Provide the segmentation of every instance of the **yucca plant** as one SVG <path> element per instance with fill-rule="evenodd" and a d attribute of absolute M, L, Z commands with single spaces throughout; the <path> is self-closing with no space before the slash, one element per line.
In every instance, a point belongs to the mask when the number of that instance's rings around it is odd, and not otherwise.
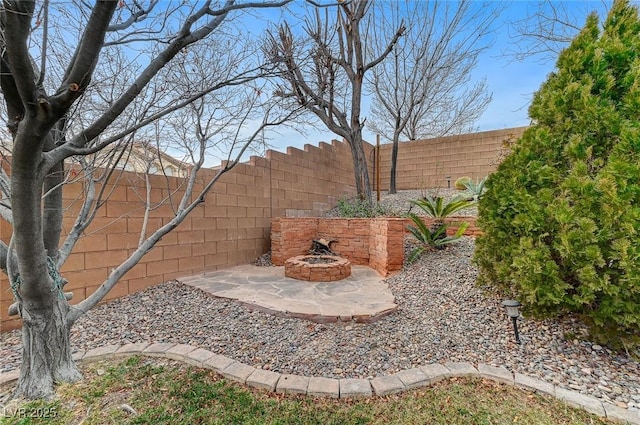
<path fill-rule="evenodd" d="M 419 246 L 412 250 L 408 259 L 409 264 L 414 261 L 425 251 L 429 249 L 442 249 L 447 245 L 457 241 L 464 233 L 468 226 L 467 222 L 462 223 L 455 234 L 451 236 L 447 236 L 446 231 L 446 226 L 443 226 L 433 231 L 425 224 L 421 217 L 414 213 L 408 213 L 409 217 L 415 225 L 409 225 L 408 229 L 414 238 L 419 242 Z"/>
<path fill-rule="evenodd" d="M 475 202 L 479 201 L 482 197 L 486 190 L 485 185 L 487 178 L 486 176 L 478 181 L 476 179 L 475 183 L 473 180 L 466 181 L 464 184 L 466 191 L 473 200 Z"/>

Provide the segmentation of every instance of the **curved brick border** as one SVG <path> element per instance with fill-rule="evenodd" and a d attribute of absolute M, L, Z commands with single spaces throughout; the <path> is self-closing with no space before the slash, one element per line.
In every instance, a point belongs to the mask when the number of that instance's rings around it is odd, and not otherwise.
<path fill-rule="evenodd" d="M 206 350 L 183 344 L 163 343 L 136 343 L 124 345 L 109 345 L 74 354 L 74 359 L 79 362 L 92 362 L 136 355 L 166 358 L 181 361 L 194 366 L 212 369 L 226 378 L 259 389 L 278 393 L 341 398 L 359 398 L 397 393 L 413 388 L 427 386 L 444 379 L 454 377 L 477 377 L 484 378 L 552 396 L 570 405 L 620 423 L 640 424 L 640 414 L 608 403 L 604 403 L 599 399 L 559 387 L 541 380 L 517 373 L 513 374 L 505 368 L 482 364 L 475 367 L 470 363 L 458 362 L 435 363 L 371 379 L 338 379 L 285 374 L 256 368 Z M 0 376 L 0 387 L 10 384 L 18 379 L 19 371 L 14 371 Z"/>

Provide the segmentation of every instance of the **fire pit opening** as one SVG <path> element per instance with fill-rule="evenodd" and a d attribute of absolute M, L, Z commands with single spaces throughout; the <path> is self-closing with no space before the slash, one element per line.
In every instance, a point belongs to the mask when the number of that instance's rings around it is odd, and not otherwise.
<path fill-rule="evenodd" d="M 324 255 L 326 256 L 310 256 L 302 258 L 301 261 L 303 261 L 312 264 L 326 264 L 335 262 L 337 260 L 328 256 Z"/>
<path fill-rule="evenodd" d="M 310 255 L 303 255 L 290 258 L 285 261 L 285 276 L 301 280 L 321 282 L 334 281 L 340 280 L 351 276 L 351 263 L 346 259 L 338 256 L 330 249 L 330 245 L 334 240 L 319 239 L 313 241 Z"/>

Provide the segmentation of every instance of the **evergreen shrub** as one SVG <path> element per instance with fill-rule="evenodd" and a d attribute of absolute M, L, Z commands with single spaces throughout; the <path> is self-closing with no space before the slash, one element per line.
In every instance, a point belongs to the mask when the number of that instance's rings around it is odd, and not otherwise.
<path fill-rule="evenodd" d="M 492 286 L 506 295 L 518 297 L 529 312 L 541 316 L 556 316 L 568 313 L 579 314 L 590 326 L 594 340 L 615 346 L 638 349 L 640 338 L 640 151 L 640 22 L 637 9 L 625 1 L 615 1 L 601 29 L 596 14 L 590 15 L 584 28 L 567 49 L 560 54 L 555 70 L 535 95 L 529 112 L 533 125 L 526 130 L 511 152 L 487 181 L 487 191 L 479 204 L 479 224 L 485 234 L 477 239 L 475 259 L 480 271 L 479 284 Z"/>

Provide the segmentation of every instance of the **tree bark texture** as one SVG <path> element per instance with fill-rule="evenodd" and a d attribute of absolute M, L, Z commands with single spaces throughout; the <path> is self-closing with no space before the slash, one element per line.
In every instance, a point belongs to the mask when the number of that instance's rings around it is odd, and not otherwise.
<path fill-rule="evenodd" d="M 356 184 L 356 190 L 359 198 L 372 202 L 372 194 L 366 155 L 364 149 L 364 145 L 361 133 L 360 135 L 356 135 L 348 142 L 351 150 L 353 161 L 355 182 Z"/>
<path fill-rule="evenodd" d="M 70 307 L 66 300 L 57 296 L 52 292 L 50 299 L 35 303 L 23 301 L 22 308 L 23 325 L 22 330 L 23 347 L 21 371 L 14 397 L 37 398 L 46 398 L 52 396 L 55 383 L 74 382 L 80 379 L 81 375 L 72 357 L 70 342 L 70 332 L 71 324 L 67 317 L 67 313 Z"/>
<path fill-rule="evenodd" d="M 394 139 L 392 146 L 391 159 L 390 179 L 389 194 L 393 194 L 397 193 L 396 182 L 397 165 L 397 161 L 399 145 L 398 139 Z"/>

